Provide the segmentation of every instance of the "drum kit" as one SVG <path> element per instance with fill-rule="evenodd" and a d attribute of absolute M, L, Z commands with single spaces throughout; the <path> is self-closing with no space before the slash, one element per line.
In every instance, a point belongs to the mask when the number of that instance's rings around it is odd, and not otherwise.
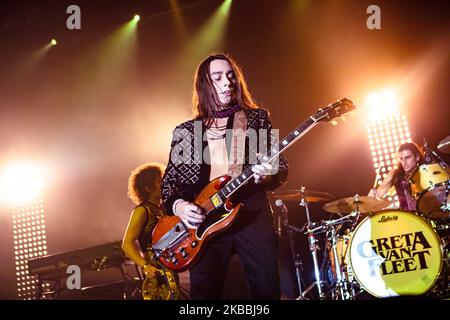
<path fill-rule="evenodd" d="M 310 299 L 351 300 L 359 299 L 361 293 L 366 293 L 375 298 L 386 298 L 400 296 L 423 296 L 439 298 L 450 296 L 450 172 L 447 163 L 433 156 L 433 161 L 419 166 L 411 175 L 409 182 L 412 193 L 416 200 L 416 212 L 393 209 L 393 205 L 389 200 L 357 195 L 337 200 L 331 193 L 307 190 L 305 187 L 269 192 L 269 197 L 275 200 L 275 205 L 280 208 L 278 216 L 278 232 L 280 236 L 285 229 L 289 242 L 294 264 L 298 290 L 298 300 Z M 313 266 L 314 279 L 308 288 L 303 288 L 305 283 L 302 278 L 302 261 L 294 245 L 293 236 L 299 234 L 306 235 Z M 306 214 L 306 222 L 301 228 L 288 224 L 288 210 L 283 201 L 298 203 Z M 309 207 L 310 203 L 324 203 L 323 210 L 331 214 L 331 220 L 312 221 Z M 438 147 L 440 151 L 450 153 L 450 138 L 442 148 Z"/>

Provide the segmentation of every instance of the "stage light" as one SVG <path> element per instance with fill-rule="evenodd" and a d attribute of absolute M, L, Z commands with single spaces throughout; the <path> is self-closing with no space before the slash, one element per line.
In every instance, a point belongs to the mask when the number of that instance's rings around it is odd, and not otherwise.
<path fill-rule="evenodd" d="M 43 241 L 37 241 L 42 237 L 36 236 L 36 232 L 32 232 L 28 226 L 31 223 L 25 221 L 35 220 L 31 222 L 44 232 L 45 226 L 42 212 L 38 212 L 37 207 L 42 206 L 42 199 L 40 198 L 33 201 L 20 203 L 20 206 L 15 208 L 14 211 L 20 212 L 25 211 L 21 215 L 25 218 L 14 220 L 13 223 L 13 227 L 19 234 L 19 238 L 23 238 L 18 241 L 19 245 L 14 246 L 14 251 L 16 263 L 20 265 L 21 272 L 17 274 L 17 288 L 22 288 L 19 298 L 26 299 L 36 299 L 36 293 L 35 276 L 28 276 L 28 269 L 27 260 L 36 258 L 47 254 L 47 248 L 45 240 Z M 24 221 L 24 223 L 19 223 L 19 220 Z"/>
<path fill-rule="evenodd" d="M 391 117 L 394 113 L 398 111 L 399 104 L 396 93 L 393 89 L 385 89 L 383 90 L 369 93 L 367 97 L 365 102 L 365 106 L 368 110 L 369 118 L 373 121 L 377 121 L 381 118 L 385 116 Z"/>
<path fill-rule="evenodd" d="M 18 163 L 4 167 L 0 175 L 0 199 L 5 202 L 16 203 L 25 202 L 37 198 L 42 191 L 44 184 L 44 174 L 42 169 L 35 165 L 24 163 Z"/>
<path fill-rule="evenodd" d="M 223 51 L 226 32 L 230 15 L 232 2 L 231 0 L 224 0 L 212 15 L 206 20 L 202 26 L 190 39 L 187 46 L 182 50 L 179 53 L 176 64 L 174 64 L 174 70 L 176 70 L 177 74 L 187 66 L 197 63 L 202 57 L 213 51 Z"/>
<path fill-rule="evenodd" d="M 140 20 L 140 16 L 138 15 L 134 15 L 133 19 L 136 23 L 137 22 Z"/>
<path fill-rule="evenodd" d="M 52 39 L 50 43 L 51 43 L 52 47 L 53 46 L 57 45 L 57 43 L 56 39 Z"/>
<path fill-rule="evenodd" d="M 396 151 L 400 144 L 411 140 L 407 120 L 405 115 L 401 115 L 398 111 L 398 104 L 396 95 L 393 90 L 382 90 L 384 91 L 374 92 L 369 94 L 366 100 L 366 105 L 368 108 L 369 120 L 366 126 L 370 149 L 372 152 L 374 150 L 373 145 L 376 144 L 378 157 L 374 157 L 373 152 L 372 155 L 375 172 L 378 173 L 377 178 L 376 185 L 381 185 L 383 179 L 390 171 L 394 169 L 394 165 L 398 162 L 396 158 Z M 398 207 L 398 202 L 393 195 L 389 193 L 388 200 L 394 202 L 393 204 Z"/>
<path fill-rule="evenodd" d="M 44 168 L 35 164 L 23 163 L 16 163 L 4 167 L 0 174 L 0 199 L 12 205 L 12 216 L 14 239 L 16 239 L 13 244 L 15 259 L 20 266 L 21 271 L 17 276 L 17 286 L 21 288 L 19 298 L 24 299 L 36 299 L 36 289 L 34 284 L 27 283 L 23 282 L 26 275 L 28 280 L 36 277 L 29 277 L 27 261 L 40 255 L 45 255 L 47 251 L 36 243 L 36 234 L 34 230 L 38 229 L 45 230 L 45 224 L 42 195 L 45 184 L 44 182 L 46 175 Z"/>

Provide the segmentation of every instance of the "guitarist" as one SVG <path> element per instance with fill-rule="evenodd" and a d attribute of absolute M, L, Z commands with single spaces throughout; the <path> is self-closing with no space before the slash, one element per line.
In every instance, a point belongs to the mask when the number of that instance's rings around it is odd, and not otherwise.
<path fill-rule="evenodd" d="M 232 196 L 232 204 L 242 203 L 243 206 L 232 226 L 211 239 L 208 243 L 204 254 L 190 270 L 190 299 L 218 299 L 223 298 L 222 294 L 228 263 L 232 254 L 236 253 L 243 265 L 251 299 L 280 299 L 278 260 L 278 242 L 266 194 L 266 190 L 273 190 L 286 182 L 288 173 L 288 163 L 282 154 L 274 165 L 255 163 L 259 154 L 271 149 L 272 127 L 267 111 L 257 106 L 248 89 L 241 70 L 234 60 L 227 55 L 217 54 L 209 56 L 198 65 L 195 75 L 193 94 L 193 119 L 185 122 L 176 127 L 173 134 L 169 161 L 161 185 L 162 201 L 165 212 L 169 215 L 177 215 L 187 227 L 195 229 L 205 218 L 201 208 L 192 203 L 195 197 L 209 181 L 222 175 L 237 176 L 250 165 L 255 164 L 252 169 L 255 175 L 241 190 Z M 249 135 L 253 131 L 257 135 Z"/>
<path fill-rule="evenodd" d="M 125 254 L 135 263 L 139 266 L 146 277 L 143 287 L 143 299 L 155 300 L 179 299 L 180 295 L 179 282 L 177 274 L 167 269 L 153 258 L 153 254 L 151 250 L 151 242 L 152 232 L 158 220 L 163 214 L 160 205 L 160 186 L 161 180 L 164 170 L 164 166 L 158 163 L 150 162 L 139 166 L 132 171 L 128 180 L 128 196 L 136 206 L 132 212 L 122 243 L 122 248 Z"/>

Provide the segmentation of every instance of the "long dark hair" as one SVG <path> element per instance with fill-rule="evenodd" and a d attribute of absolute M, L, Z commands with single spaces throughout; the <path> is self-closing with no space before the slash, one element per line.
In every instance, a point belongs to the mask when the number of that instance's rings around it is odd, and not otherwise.
<path fill-rule="evenodd" d="M 218 109 L 222 105 L 216 93 L 210 74 L 210 65 L 212 61 L 218 59 L 227 61 L 230 65 L 236 77 L 235 92 L 235 102 L 243 109 L 258 108 L 258 106 L 255 102 L 249 91 L 241 69 L 234 60 L 234 59 L 225 54 L 212 54 L 203 60 L 198 66 L 195 75 L 192 98 L 193 112 L 194 119 L 200 119 L 205 120 L 206 126 L 210 126 L 212 123 Z"/>
<path fill-rule="evenodd" d="M 404 143 L 399 146 L 397 151 L 398 153 L 407 150 L 411 151 L 413 153 L 414 157 L 419 158 L 418 162 L 418 166 L 424 163 L 424 155 L 422 150 L 416 143 L 412 142 L 407 142 L 409 143 Z M 405 172 L 402 166 L 400 164 L 394 176 L 394 185 L 398 185 L 405 176 Z"/>

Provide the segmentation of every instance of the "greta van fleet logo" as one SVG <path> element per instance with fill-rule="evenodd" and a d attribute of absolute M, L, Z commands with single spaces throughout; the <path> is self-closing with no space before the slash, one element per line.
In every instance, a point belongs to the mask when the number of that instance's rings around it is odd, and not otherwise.
<path fill-rule="evenodd" d="M 361 257 L 367 259 L 370 270 L 370 277 L 376 276 L 376 271 L 379 267 L 382 276 L 387 275 L 413 271 L 417 270 L 428 269 L 427 259 L 430 255 L 430 250 L 431 246 L 424 235 L 422 231 L 418 232 L 396 235 L 390 237 L 374 239 L 360 242 L 357 247 L 357 251 Z"/>

